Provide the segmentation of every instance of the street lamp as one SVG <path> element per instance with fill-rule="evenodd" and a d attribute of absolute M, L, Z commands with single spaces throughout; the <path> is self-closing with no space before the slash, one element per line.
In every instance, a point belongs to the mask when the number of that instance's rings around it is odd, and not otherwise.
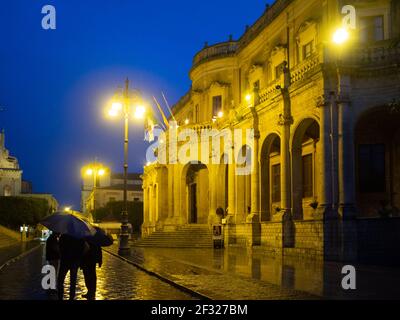
<path fill-rule="evenodd" d="M 344 46 L 350 39 L 350 33 L 346 27 L 340 27 L 334 32 L 332 37 L 332 41 L 336 48 L 336 60 L 335 64 L 337 80 L 337 96 L 339 100 L 342 95 L 342 83 L 343 79 L 340 70 L 340 66 L 342 51 Z M 332 210 L 335 210 L 336 193 L 335 188 L 336 183 L 335 178 L 335 170 L 333 164 L 335 162 L 336 154 L 335 156 L 334 133 L 334 115 L 333 106 L 330 102 L 330 133 L 331 155 L 331 159 L 332 167 L 331 165 L 332 197 Z M 341 107 L 338 106 L 338 139 L 338 143 L 339 149 L 343 149 L 343 139 L 343 118 L 340 120 L 346 110 L 339 110 Z M 339 157 L 343 157 L 343 152 L 338 153 L 339 162 L 341 161 Z M 338 182 L 340 186 L 340 177 Z M 338 196 L 340 200 L 340 193 Z"/>
<path fill-rule="evenodd" d="M 96 162 L 86 167 L 84 171 L 84 175 L 88 177 L 93 177 L 93 212 L 95 212 L 96 208 L 96 198 L 95 200 L 96 193 L 97 181 L 98 177 L 104 176 L 105 172 L 105 168 L 101 165 Z"/>
<path fill-rule="evenodd" d="M 111 105 L 111 108 L 108 113 L 112 117 L 117 117 L 122 113 L 124 120 L 124 178 L 123 201 L 123 209 L 121 213 L 121 230 L 119 246 L 119 254 L 122 255 L 129 253 L 130 249 L 128 241 L 129 241 L 128 213 L 127 194 L 127 185 L 128 163 L 128 145 L 129 141 L 128 137 L 129 129 L 129 119 L 132 115 L 136 119 L 143 119 L 146 113 L 146 109 L 142 103 L 141 95 L 138 93 L 130 96 L 129 87 L 129 82 L 128 78 L 125 82 L 125 87 L 122 93 L 115 100 Z"/>
<path fill-rule="evenodd" d="M 350 36 L 349 37 L 349 32 L 344 28 L 340 28 L 336 30 L 333 35 L 333 42 L 338 45 L 340 45 L 344 44 L 348 40 Z"/>

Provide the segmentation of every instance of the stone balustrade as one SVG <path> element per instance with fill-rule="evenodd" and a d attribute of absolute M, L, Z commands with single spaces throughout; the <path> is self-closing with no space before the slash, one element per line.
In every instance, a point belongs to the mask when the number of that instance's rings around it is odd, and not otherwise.
<path fill-rule="evenodd" d="M 235 41 L 227 41 L 229 42 L 225 42 L 206 47 L 198 53 L 195 56 L 193 60 L 193 67 L 195 67 L 201 63 L 202 63 L 209 60 L 210 59 L 218 57 L 232 56 L 236 53 L 238 46 L 237 42 Z"/>

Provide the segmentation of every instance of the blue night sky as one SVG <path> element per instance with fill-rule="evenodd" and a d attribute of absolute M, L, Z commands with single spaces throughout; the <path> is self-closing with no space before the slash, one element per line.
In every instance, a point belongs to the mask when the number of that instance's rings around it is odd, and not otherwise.
<path fill-rule="evenodd" d="M 6 130 L 6 146 L 19 160 L 23 172 L 23 179 L 33 182 L 34 192 L 53 193 L 61 205 L 72 205 L 79 210 L 80 192 L 80 167 L 96 158 L 116 171 L 122 172 L 123 150 L 123 128 L 121 120 L 107 120 L 102 113 L 106 98 L 111 97 L 117 87 L 123 85 L 126 76 L 148 97 L 154 95 L 161 100 L 161 90 L 165 93 L 170 104 L 174 104 L 188 89 L 190 85 L 188 74 L 194 54 L 203 47 L 205 41 L 213 43 L 227 40 L 231 33 L 236 39 L 242 35 L 246 24 L 251 25 L 263 12 L 268 1 L 235 1 L 229 0 L 175 1 L 155 0 L 151 1 L 121 0 L 5 0 L 0 5 L 0 105 L 7 109 L 0 113 L 0 127 Z M 147 143 L 143 141 L 143 125 L 132 121 L 130 136 L 129 171 L 142 172 Z M 47 4 L 55 5 L 57 12 L 57 30 L 46 30 L 41 29 L 41 8 Z"/>

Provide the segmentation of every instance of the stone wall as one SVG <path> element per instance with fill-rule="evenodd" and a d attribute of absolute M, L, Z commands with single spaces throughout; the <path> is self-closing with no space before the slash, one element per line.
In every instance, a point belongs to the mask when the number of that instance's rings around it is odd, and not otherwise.
<path fill-rule="evenodd" d="M 261 246 L 266 248 L 265 249 L 269 252 L 276 253 L 281 252 L 282 248 L 282 223 L 280 222 L 263 222 L 265 223 L 261 223 Z"/>
<path fill-rule="evenodd" d="M 294 248 L 284 248 L 284 255 L 297 256 L 305 258 L 322 258 L 323 256 L 324 237 L 323 222 L 321 221 L 294 221 Z"/>
<path fill-rule="evenodd" d="M 371 219 L 357 219 L 357 227 L 358 261 L 365 263 L 376 263 L 392 265 L 400 265 L 400 218 L 394 218 L 382 219 L 378 218 L 374 219 L 370 218 Z"/>

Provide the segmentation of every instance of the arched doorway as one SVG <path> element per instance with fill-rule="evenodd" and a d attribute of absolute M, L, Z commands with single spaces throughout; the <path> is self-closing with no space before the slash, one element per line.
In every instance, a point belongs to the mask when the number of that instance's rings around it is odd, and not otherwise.
<path fill-rule="evenodd" d="M 262 146 L 261 155 L 261 221 L 270 221 L 281 205 L 280 203 L 281 199 L 281 183 L 280 179 L 281 175 L 280 152 L 281 147 L 280 144 L 280 137 L 276 134 L 270 134 L 265 140 Z"/>
<path fill-rule="evenodd" d="M 191 163 L 186 165 L 183 178 L 185 179 L 184 183 L 186 190 L 187 197 L 186 200 L 187 216 L 187 220 L 189 224 L 206 224 L 207 222 L 209 211 L 209 175 L 207 166 L 201 163 Z"/>
<path fill-rule="evenodd" d="M 8 197 L 12 195 L 12 191 L 10 186 L 8 185 L 4 186 L 4 188 L 3 193 L 5 197 Z"/>
<path fill-rule="evenodd" d="M 400 206 L 400 112 L 387 107 L 378 107 L 364 113 L 359 119 L 355 128 L 355 149 L 356 171 L 356 192 L 357 210 L 359 215 L 365 217 L 370 217 L 389 214 L 390 215 L 398 215 Z"/>
<path fill-rule="evenodd" d="M 317 181 L 319 180 L 317 176 L 318 168 L 319 141 L 320 133 L 320 127 L 317 121 L 308 117 L 301 122 L 294 133 L 292 147 L 292 179 L 293 183 L 292 187 L 293 207 L 293 215 L 294 219 L 313 219 L 318 199 L 318 191 Z"/>

